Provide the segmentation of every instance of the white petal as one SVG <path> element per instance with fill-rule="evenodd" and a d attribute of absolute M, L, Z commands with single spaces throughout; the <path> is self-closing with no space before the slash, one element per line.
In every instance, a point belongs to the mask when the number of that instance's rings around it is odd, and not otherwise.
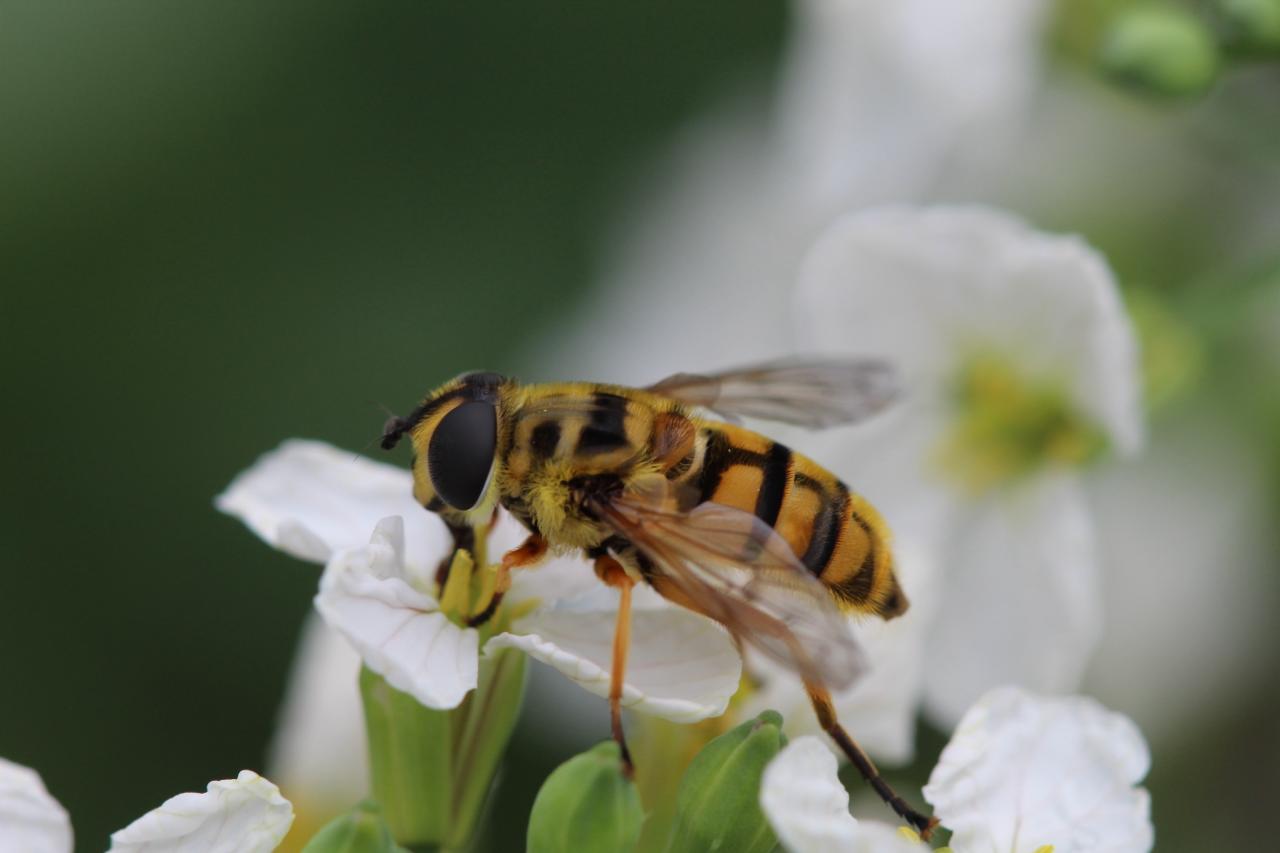
<path fill-rule="evenodd" d="M 276 786 L 252 771 L 244 770 L 233 780 L 209 782 L 206 794 L 184 793 L 171 798 L 162 805 L 111 836 L 111 853 L 268 853 L 276 848 L 294 822 L 292 805 L 281 796 Z"/>
<path fill-rule="evenodd" d="M 1104 260 L 1079 238 L 1039 233 L 1008 214 L 980 207 L 892 208 L 848 215 L 824 233 L 805 260 L 797 304 L 806 338 L 818 349 L 878 355 L 903 368 L 910 392 L 943 400 L 962 360 L 976 350 L 993 350 L 1014 359 L 1029 380 L 1064 384 L 1075 409 L 1094 419 L 1123 453 L 1136 450 L 1141 445 L 1142 427 L 1135 339 L 1113 278 Z"/>
<path fill-rule="evenodd" d="M 1013 493 L 998 496 L 966 508 L 946 559 L 951 563 L 940 593 L 941 604 L 925 650 L 925 707 L 943 726 L 950 727 L 981 694 L 998 685 L 1015 684 L 1046 692 L 1070 692 L 1078 687 L 1084 668 L 1098 640 L 1101 621 L 1099 570 L 1092 525 L 1080 483 L 1071 475 L 1042 478 Z"/>
<path fill-rule="evenodd" d="M 631 642 L 622 702 L 624 706 L 679 722 L 691 722 L 722 714 L 739 685 L 742 664 L 728 633 L 713 621 L 678 607 L 633 609 Z M 511 631 L 490 639 L 485 651 L 508 647 L 517 648 L 561 672 L 595 695 L 608 697 L 616 611 L 559 607 L 541 609 L 516 622 Z"/>
<path fill-rule="evenodd" d="M 455 708 L 478 681 L 478 633 L 455 624 L 439 610 L 438 601 L 411 584 L 412 577 L 401 557 L 400 518 L 381 521 L 368 546 L 340 552 L 327 564 L 314 604 L 326 622 L 349 640 L 369 668 L 383 676 L 394 688 L 411 694 L 427 707 L 441 709 Z"/>
<path fill-rule="evenodd" d="M 1000 688 L 985 695 L 965 716 L 939 760 L 923 793 L 944 825 L 953 831 L 952 846 L 958 850 L 998 850 L 1010 853 L 1031 853 L 1044 845 L 1053 845 L 1054 853 L 1138 853 L 1151 849 L 1153 838 L 1147 790 L 1135 787 L 1148 772 L 1150 758 L 1146 744 L 1133 722 L 1085 697 L 1042 698 L 1014 688 Z"/>
<path fill-rule="evenodd" d="M 837 776 L 837 759 L 817 737 L 806 736 L 794 739 L 770 762 L 762 778 L 760 794 L 761 807 L 779 840 L 790 853 L 834 853 L 839 850 L 854 853 L 915 853 L 928 850 L 928 845 L 907 841 L 892 827 L 873 821 L 860 822 L 853 817 L 848 808 L 848 794 Z"/>
<path fill-rule="evenodd" d="M 67 812 L 47 791 L 38 773 L 26 767 L 0 758 L 0 850 L 27 853 L 71 853 L 73 844 L 72 828 Z"/>
<path fill-rule="evenodd" d="M 238 476 L 216 500 L 217 509 L 239 518 L 267 543 L 301 559 L 323 563 L 337 550 L 361 547 L 380 518 L 396 515 L 404 517 L 408 533 L 408 558 L 413 563 L 424 563 L 428 554 L 442 552 L 448 544 L 447 532 L 437 516 L 422 509 L 412 498 L 412 476 L 407 470 L 373 461 L 320 442 L 293 439 L 265 455 Z"/>
<path fill-rule="evenodd" d="M 301 813 L 320 820 L 337 814 L 367 795 L 369 783 L 363 712 L 357 684 L 361 661 L 352 645 L 315 615 L 311 614 L 304 626 L 295 656 L 269 755 L 267 771 Z"/>

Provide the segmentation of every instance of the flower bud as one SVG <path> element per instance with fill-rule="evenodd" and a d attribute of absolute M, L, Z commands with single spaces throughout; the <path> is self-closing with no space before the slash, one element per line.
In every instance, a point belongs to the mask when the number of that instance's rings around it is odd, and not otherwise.
<path fill-rule="evenodd" d="M 1218 0 L 1217 4 L 1231 31 L 1232 36 L 1245 46 L 1265 51 L 1280 51 L 1280 0 Z"/>
<path fill-rule="evenodd" d="M 366 801 L 328 823 L 306 844 L 301 853 L 408 853 L 395 843 L 390 830 L 382 819 L 376 803 Z"/>
<path fill-rule="evenodd" d="M 560 765 L 545 781 L 534 802 L 528 828 L 527 853 L 576 853 L 580 851 L 607 851 L 611 853 L 626 853 L 636 846 L 645 816 L 634 784 L 623 776 L 618 748 L 612 740 L 600 744 Z"/>
<path fill-rule="evenodd" d="M 693 760 L 683 778 L 677 798 L 677 817 L 668 853 L 700 853 L 707 850 L 721 850 L 739 853 L 770 853 L 778 842 L 759 804 L 759 788 L 765 767 L 785 745 L 786 739 L 781 730 L 782 718 L 776 711 L 765 711 L 757 717 L 738 726 L 708 743 Z"/>
<path fill-rule="evenodd" d="M 1156 94 L 1175 96 L 1190 96 L 1206 90 L 1216 78 L 1219 61 L 1216 43 L 1208 26 L 1193 14 L 1174 7 L 1144 5 L 1124 11 L 1111 23 L 1103 39 L 1100 59 L 1105 70 L 1119 79 Z"/>

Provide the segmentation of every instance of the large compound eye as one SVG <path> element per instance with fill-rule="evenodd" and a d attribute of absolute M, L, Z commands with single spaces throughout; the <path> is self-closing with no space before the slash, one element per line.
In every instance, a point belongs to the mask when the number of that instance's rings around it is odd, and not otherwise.
<path fill-rule="evenodd" d="M 497 413 L 493 403 L 486 401 L 470 401 L 459 405 L 444 416 L 433 432 L 428 448 L 428 470 L 434 490 L 448 505 L 458 510 L 469 510 L 480 501 L 495 461 L 497 433 Z"/>

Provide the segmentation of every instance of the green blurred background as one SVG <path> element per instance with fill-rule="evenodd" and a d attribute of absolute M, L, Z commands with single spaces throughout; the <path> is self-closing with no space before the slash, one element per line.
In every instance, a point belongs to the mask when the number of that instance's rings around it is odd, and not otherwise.
<path fill-rule="evenodd" d="M 778 4 L 339 3 L 7 2 L 0 6 L 0 316 L 4 399 L 3 572 L 0 593 L 0 755 L 35 768 L 72 816 L 79 850 L 102 850 L 108 835 L 173 794 L 261 765 L 299 629 L 315 590 L 318 571 L 267 549 L 210 503 L 235 473 L 286 436 L 311 436 L 359 449 L 379 432 L 384 415 L 373 400 L 400 409 L 462 368 L 515 369 L 514 354 L 588 284 L 607 216 L 672 130 L 727 86 L 767 71 L 782 42 L 784 7 Z"/>
<path fill-rule="evenodd" d="M 520 358 L 595 279 L 604 237 L 678 128 L 726 94 L 772 78 L 787 30 L 785 4 L 721 1 L 678 4 L 227 2 L 5 2 L 0 5 L 0 331 L 4 400 L 3 565 L 0 588 L 0 755 L 35 768 L 72 815 L 79 850 L 99 850 L 109 834 L 172 795 L 262 764 L 301 622 L 310 608 L 318 571 L 273 552 L 212 508 L 212 497 L 259 454 L 289 436 L 316 437 L 352 449 L 364 447 L 382 426 L 381 402 L 399 411 L 445 377 L 478 366 L 521 374 Z M 1261 684 L 1246 701 L 1158 756 L 1149 782 L 1162 849 L 1202 849 L 1205 827 L 1263 828 L 1280 748 L 1275 685 Z M 561 755 L 526 727 L 515 741 L 490 839 L 495 850 L 519 848 L 532 793 Z M 1148 235 L 1105 230 L 1091 235 L 1124 267 L 1170 272 L 1186 253 L 1132 248 Z M 926 732 L 914 778 L 922 780 L 942 740 Z M 1275 424 L 1274 396 L 1265 396 L 1257 422 Z M 1204 222 L 1204 210 L 1190 205 L 1172 215 Z"/>

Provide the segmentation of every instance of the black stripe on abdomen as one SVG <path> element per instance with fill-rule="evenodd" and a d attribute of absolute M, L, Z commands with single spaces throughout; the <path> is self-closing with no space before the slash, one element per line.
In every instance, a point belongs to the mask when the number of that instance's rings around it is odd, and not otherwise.
<path fill-rule="evenodd" d="M 822 508 L 814 520 L 812 534 L 804 555 L 801 559 L 805 566 L 817 577 L 821 577 L 832 557 L 837 543 L 848 502 L 848 492 L 842 483 L 837 483 L 837 491 L 835 495 L 825 496 Z"/>
<path fill-rule="evenodd" d="M 718 489 L 724 472 L 729 465 L 732 449 L 727 440 L 720 432 L 712 430 L 706 433 L 705 445 L 702 463 L 697 475 L 698 504 L 710 501 Z"/>
<path fill-rule="evenodd" d="M 762 467 L 762 479 L 754 510 L 755 515 L 771 528 L 775 526 L 782 506 L 791 472 L 792 455 L 790 450 L 782 444 L 774 443 L 766 455 Z"/>
<path fill-rule="evenodd" d="M 852 601 L 859 603 L 866 601 L 872 589 L 874 581 L 876 554 L 876 540 L 868 523 L 854 512 L 851 516 L 851 521 L 859 526 L 865 535 L 867 543 L 867 549 L 862 563 L 852 577 L 840 584 L 841 592 Z"/>

